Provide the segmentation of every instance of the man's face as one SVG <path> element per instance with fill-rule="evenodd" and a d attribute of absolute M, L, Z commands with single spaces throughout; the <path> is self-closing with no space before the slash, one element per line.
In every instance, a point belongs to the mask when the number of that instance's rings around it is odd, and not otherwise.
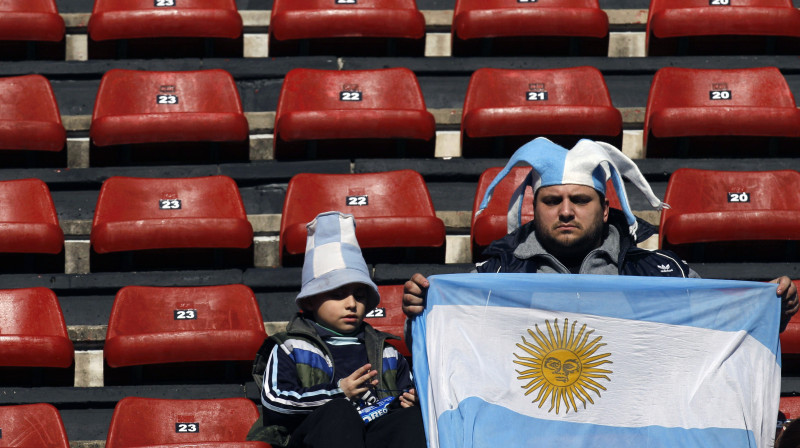
<path fill-rule="evenodd" d="M 534 225 L 538 240 L 547 251 L 563 262 L 575 259 L 582 260 L 588 252 L 599 246 L 602 240 L 604 225 L 607 221 L 609 208 L 607 199 L 601 202 L 600 194 L 589 186 L 567 184 L 539 188 L 534 201 Z"/>

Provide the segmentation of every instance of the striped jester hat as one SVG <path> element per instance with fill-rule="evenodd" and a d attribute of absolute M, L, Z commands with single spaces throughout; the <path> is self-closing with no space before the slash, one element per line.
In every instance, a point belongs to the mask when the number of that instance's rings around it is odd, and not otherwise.
<path fill-rule="evenodd" d="M 636 236 L 637 222 L 629 204 L 622 177 L 627 178 L 645 195 L 651 206 L 659 210 L 670 207 L 656 197 L 648 183 L 634 162 L 614 146 L 604 142 L 581 139 L 570 151 L 543 137 L 539 137 L 519 148 L 511 157 L 504 169 L 499 172 L 487 189 L 485 193 L 477 213 L 481 213 L 488 205 L 496 186 L 517 164 L 524 163 L 529 165 L 533 168 L 520 186 L 514 191 L 509 204 L 507 226 L 508 234 L 521 226 L 522 210 L 522 199 L 527 186 L 531 186 L 534 193 L 541 187 L 570 184 L 590 186 L 605 196 L 607 180 L 611 179 L 621 204 L 631 235 Z"/>

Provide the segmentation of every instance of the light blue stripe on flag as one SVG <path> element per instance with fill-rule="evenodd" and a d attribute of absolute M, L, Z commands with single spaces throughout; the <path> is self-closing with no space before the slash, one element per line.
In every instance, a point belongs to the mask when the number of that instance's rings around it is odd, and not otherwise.
<path fill-rule="evenodd" d="M 414 320 L 412 328 L 415 377 L 430 447 L 524 447 L 535 441 L 543 446 L 765 446 L 774 435 L 780 380 L 778 329 L 781 306 L 773 284 L 712 280 L 636 277 L 526 274 L 462 274 L 431 277 L 425 312 Z"/>

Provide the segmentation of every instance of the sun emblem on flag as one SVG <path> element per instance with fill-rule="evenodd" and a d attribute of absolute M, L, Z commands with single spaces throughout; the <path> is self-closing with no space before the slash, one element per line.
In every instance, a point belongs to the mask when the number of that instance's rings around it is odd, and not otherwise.
<path fill-rule="evenodd" d="M 569 319 L 565 319 L 560 329 L 557 318 L 553 324 L 546 320 L 546 334 L 535 324 L 535 331 L 528 329 L 528 333 L 533 340 L 529 341 L 522 335 L 522 342 L 515 345 L 526 352 L 522 355 L 515 353 L 514 363 L 528 368 L 524 370 L 515 370 L 520 375 L 516 378 L 527 383 L 520 387 L 526 390 L 525 395 L 530 395 L 539 390 L 532 404 L 537 402 L 540 409 L 549 399 L 550 407 L 548 412 L 560 413 L 562 404 L 568 414 L 571 409 L 577 412 L 577 401 L 581 401 L 585 410 L 588 402 L 594 404 L 590 391 L 600 397 L 601 391 L 607 389 L 597 381 L 603 379 L 610 381 L 609 375 L 612 371 L 599 367 L 605 364 L 610 364 L 610 353 L 597 354 L 598 350 L 607 344 L 601 342 L 601 335 L 589 340 L 595 330 L 588 330 L 585 323 L 576 334 L 576 322 L 569 323 Z"/>

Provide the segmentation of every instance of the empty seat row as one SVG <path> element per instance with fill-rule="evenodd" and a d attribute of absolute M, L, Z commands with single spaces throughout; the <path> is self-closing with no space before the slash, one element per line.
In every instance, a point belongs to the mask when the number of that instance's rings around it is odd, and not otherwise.
<path fill-rule="evenodd" d="M 235 398 L 192 400 L 178 400 L 126 397 L 119 401 L 115 407 L 105 445 L 110 448 L 157 446 L 170 446 L 176 448 L 206 446 L 230 448 L 270 448 L 267 443 L 246 441 L 247 432 L 259 415 L 256 405 L 246 398 Z M 60 412 L 50 404 L 41 403 L 25 405 L 0 406 L 0 446 L 22 448 L 69 448 L 70 445 Z"/>
<path fill-rule="evenodd" d="M 251 362 L 266 336 L 264 321 L 253 291 L 245 285 L 232 284 L 216 286 L 190 287 L 163 287 L 127 286 L 117 292 L 109 317 L 103 354 L 108 367 L 114 368 L 160 364 L 233 361 Z M 37 367 L 68 368 L 73 364 L 74 352 L 57 295 L 47 287 L 0 290 L 0 367 Z M 402 338 L 404 319 L 401 309 L 402 285 L 380 285 L 381 303 L 366 319 L 376 328 Z M 410 355 L 404 340 L 391 341 L 403 355 Z"/>
<path fill-rule="evenodd" d="M 456 0 L 451 28 L 453 54 L 607 54 L 610 20 L 595 0 L 508 1 L 503 0 Z M 300 4 L 291 0 L 273 0 L 269 31 L 270 55 L 306 53 L 349 55 L 424 53 L 425 21 L 414 0 L 317 0 Z M 683 52 L 769 52 L 798 53 L 800 36 L 800 14 L 789 0 L 752 0 L 745 3 L 727 0 L 687 0 L 677 3 L 667 0 L 651 0 L 647 24 L 648 45 L 651 54 L 671 54 Z M 236 39 L 242 35 L 242 21 L 234 0 L 156 0 L 151 2 L 96 0 L 89 22 L 89 36 L 93 41 L 187 37 Z M 58 14 L 54 0 L 15 0 L 4 2 L 0 14 L 0 24 L 8 22 L 10 26 L 0 26 L 0 38 L 10 40 L 63 41 L 64 23 Z M 705 39 L 688 45 L 679 39 L 726 37 L 707 43 Z"/>
<path fill-rule="evenodd" d="M 306 224 L 320 213 L 334 209 L 353 214 L 358 220 L 357 235 L 369 262 L 444 262 L 445 224 L 437 217 L 426 183 L 420 174 L 411 170 L 356 174 L 298 174 L 289 181 L 282 210 L 279 245 L 283 265 L 300 265 L 305 250 Z M 225 175 L 201 178 L 180 178 L 168 179 L 113 177 L 104 182 L 98 198 L 91 229 L 91 245 L 96 255 L 162 249 L 218 248 L 247 249 L 253 245 L 253 231 L 235 181 Z M 710 253 L 693 254 L 685 251 L 691 244 L 724 241 L 761 241 L 750 251 L 738 251 L 743 259 L 763 254 L 765 260 L 791 261 L 797 258 L 797 247 L 783 243 L 800 240 L 800 233 L 794 224 L 800 215 L 800 173 L 791 170 L 747 172 L 678 169 L 671 176 L 664 200 L 672 206 L 661 213 L 660 243 L 662 247 L 675 250 L 687 259 L 700 261 L 714 258 Z M 6 205 L 0 215 L 5 237 L 0 242 L 0 251 L 10 253 L 60 253 L 64 239 L 47 185 L 37 178 L 0 182 L 0 199 Z M 517 168 L 498 187 L 488 209 L 471 221 L 473 257 L 480 258 L 481 248 L 505 234 L 507 201 L 517 184 L 527 173 L 528 168 Z M 478 204 L 496 169 L 488 169 L 480 178 L 474 203 Z M 786 250 L 769 252 L 763 241 L 780 242 Z M 609 195 L 613 207 L 618 203 L 612 189 Z M 530 219 L 533 210 L 525 208 L 522 212 Z"/>
<path fill-rule="evenodd" d="M 168 40 L 180 38 L 237 40 L 242 36 L 243 22 L 234 0 L 179 0 L 127 1 L 95 0 L 89 21 L 90 53 L 93 57 L 108 57 L 107 52 L 92 50 L 91 43 L 100 42 L 126 40 L 138 41 L 151 47 L 149 53 L 157 54 L 166 47 L 173 46 L 176 51 L 165 54 L 174 55 L 188 55 L 181 40 Z M 15 59 L 38 57 L 54 59 L 64 58 L 65 22 L 58 12 L 55 0 L 6 0 L 0 6 L 0 41 L 7 45 L 0 45 L 0 56 Z M 60 50 L 48 53 L 19 51 L 12 43 L 60 43 Z M 203 50 L 198 54 L 208 54 L 202 43 L 190 46 Z M 110 53 L 112 57 L 117 55 L 134 56 L 126 51 Z M 238 42 L 238 55 L 241 56 L 241 42 Z M 157 41 L 161 46 L 152 46 Z"/>
<path fill-rule="evenodd" d="M 232 76 L 224 70 L 211 70 L 180 72 L 150 72 L 126 70 L 111 70 L 104 75 L 99 88 L 93 112 L 90 136 L 94 145 L 104 147 L 117 145 L 164 142 L 225 141 L 246 142 L 249 135 L 248 123 L 244 115 L 239 94 Z M 65 147 L 66 135 L 52 87 L 47 79 L 39 75 L 28 75 L 18 77 L 0 78 L 0 150 L 60 151 Z"/>
<path fill-rule="evenodd" d="M 379 157 L 433 157 L 437 130 L 433 115 L 428 111 L 416 76 L 406 68 L 349 71 L 293 69 L 284 78 L 276 112 L 273 153 L 277 159 Z M 800 135 L 800 111 L 783 75 L 774 67 L 743 69 L 689 69 L 666 67 L 657 71 L 652 82 L 644 119 L 644 141 L 648 157 L 771 156 L 796 154 Z M 570 147 L 580 138 L 600 139 L 619 146 L 622 142 L 622 116 L 612 103 L 603 75 L 593 67 L 536 70 L 480 69 L 473 73 L 466 93 L 461 121 L 462 156 L 505 156 L 533 137 L 544 136 Z M 103 76 L 94 106 L 90 135 L 93 146 L 110 151 L 123 145 L 193 142 L 248 142 L 249 130 L 236 85 L 230 74 L 222 70 L 159 72 L 111 70 Z M 65 146 L 65 134 L 52 89 L 45 78 L 35 75 L 0 79 L 0 149 L 59 151 Z"/>
<path fill-rule="evenodd" d="M 233 180 L 224 176 L 212 176 L 204 178 L 152 179 L 113 177 L 104 182 L 95 210 L 91 236 L 92 246 L 98 254 L 113 252 L 162 248 L 215 247 L 246 249 L 252 245 L 253 235 L 238 188 Z M 0 241 L 0 251 L 10 253 L 30 253 L 57 254 L 63 250 L 64 237 L 48 187 L 39 179 L 23 179 L 0 182 L 0 199 L 4 205 L 0 214 L 4 236 Z"/>

